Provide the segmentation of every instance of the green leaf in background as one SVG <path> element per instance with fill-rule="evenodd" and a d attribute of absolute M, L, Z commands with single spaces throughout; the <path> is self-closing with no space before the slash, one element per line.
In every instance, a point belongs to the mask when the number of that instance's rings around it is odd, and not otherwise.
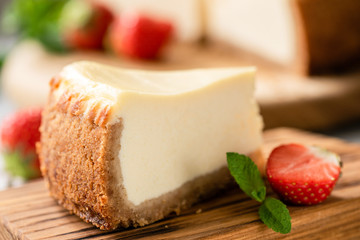
<path fill-rule="evenodd" d="M 276 198 L 267 197 L 260 207 L 259 212 L 260 219 L 270 228 L 277 232 L 284 234 L 289 233 L 291 230 L 291 218 L 288 210 L 285 204 L 283 204 L 280 200 L 274 199 Z"/>
<path fill-rule="evenodd" d="M 264 182 L 256 165 L 249 157 L 236 153 L 228 152 L 227 155 L 228 168 L 229 168 L 231 174 L 242 190 L 249 196 L 255 200 L 259 202 L 264 201 L 266 194 L 266 188 Z"/>
<path fill-rule="evenodd" d="M 2 27 L 5 33 L 19 34 L 21 38 L 31 38 L 40 41 L 48 50 L 58 52 L 63 52 L 67 50 L 62 41 L 59 23 L 63 7 L 69 0 L 14 0 L 7 7 L 5 10 L 2 21 Z"/>
<path fill-rule="evenodd" d="M 2 68 L 2 67 L 4 63 L 6 55 L 5 54 L 1 54 L 0 52 L 0 73 Z"/>
<path fill-rule="evenodd" d="M 17 151 L 9 152 L 5 151 L 3 154 L 5 164 L 5 168 L 7 172 L 14 176 L 17 176 L 22 178 L 26 180 L 34 178 L 39 176 L 40 174 L 33 166 L 35 157 L 36 159 L 36 155 L 31 155 L 25 156 L 20 152 L 22 151 Z"/>

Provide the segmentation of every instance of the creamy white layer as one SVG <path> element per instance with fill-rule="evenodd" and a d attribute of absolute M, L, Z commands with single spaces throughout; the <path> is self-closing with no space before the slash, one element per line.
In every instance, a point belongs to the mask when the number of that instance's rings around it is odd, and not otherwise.
<path fill-rule="evenodd" d="M 213 172 L 226 165 L 226 152 L 233 151 L 248 154 L 260 148 L 262 141 L 261 135 L 262 123 L 254 97 L 254 68 L 231 68 L 160 72 L 124 70 L 87 62 L 79 62 L 68 66 L 61 72 L 61 77 L 68 81 L 59 88 L 70 88 L 90 96 L 93 102 L 89 102 L 89 106 L 98 103 L 110 105 L 114 110 L 110 124 L 121 118 L 123 122 L 123 128 L 119 156 L 124 186 L 126 190 L 129 201 L 137 205 L 149 199 L 155 198 L 178 188 L 183 184 L 199 176 Z"/>
<path fill-rule="evenodd" d="M 217 39 L 256 53 L 269 59 L 282 64 L 288 64 L 294 60 L 296 56 L 296 38 L 294 14 L 291 8 L 291 1 L 287 0 L 205 0 L 207 9 L 207 30 L 211 38 Z"/>

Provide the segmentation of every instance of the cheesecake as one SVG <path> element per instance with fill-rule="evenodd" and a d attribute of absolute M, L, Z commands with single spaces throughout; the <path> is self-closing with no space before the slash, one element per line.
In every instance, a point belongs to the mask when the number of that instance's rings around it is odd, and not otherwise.
<path fill-rule="evenodd" d="M 296 71 L 304 73 L 320 73 L 333 70 L 340 70 L 358 63 L 360 59 L 360 1 L 356 0 L 204 0 L 206 8 L 206 33 L 209 39 L 222 42 L 247 51 Z"/>
<path fill-rule="evenodd" d="M 42 116 L 41 139 L 37 147 L 41 163 L 41 170 L 51 195 L 66 209 L 102 229 L 110 230 L 120 227 L 143 226 L 163 218 L 174 212 L 178 214 L 200 200 L 205 199 L 232 185 L 233 181 L 227 168 L 226 152 L 237 152 L 251 156 L 262 171 L 264 164 L 261 152 L 263 123 L 254 96 L 255 68 L 237 68 L 199 69 L 174 71 L 145 71 L 116 68 L 91 62 L 76 62 L 65 67 L 50 83 L 50 95 Z"/>

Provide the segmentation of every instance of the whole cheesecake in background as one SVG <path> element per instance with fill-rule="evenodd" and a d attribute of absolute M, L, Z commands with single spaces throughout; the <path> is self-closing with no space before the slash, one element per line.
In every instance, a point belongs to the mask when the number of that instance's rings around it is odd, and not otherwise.
<path fill-rule="evenodd" d="M 263 125 L 254 96 L 254 68 L 228 68 L 154 72 L 150 71 L 126 70 L 88 62 L 77 62 L 65 67 L 61 73 L 51 81 L 51 90 L 46 108 L 43 113 L 41 132 L 41 140 L 38 147 L 41 163 L 42 172 L 51 194 L 60 204 L 86 221 L 90 222 L 102 229 L 114 229 L 118 227 L 143 226 L 163 218 L 174 211 L 178 213 L 200 200 L 213 195 L 232 184 L 226 161 L 226 152 L 237 152 L 250 155 L 262 170 L 264 166 L 261 150 Z"/>
<path fill-rule="evenodd" d="M 356 0 L 206 0 L 206 31 L 210 38 L 218 40 L 257 54 L 258 55 L 287 67 L 303 73 L 315 74 L 348 68 L 360 62 L 360 1 Z"/>

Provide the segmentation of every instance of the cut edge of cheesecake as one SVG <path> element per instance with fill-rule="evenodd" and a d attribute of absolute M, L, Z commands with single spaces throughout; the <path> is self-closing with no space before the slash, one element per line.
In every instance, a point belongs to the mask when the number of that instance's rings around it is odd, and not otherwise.
<path fill-rule="evenodd" d="M 123 130 L 123 122 L 121 118 L 114 122 L 99 121 L 96 119 L 107 119 L 111 108 L 97 105 L 90 112 L 80 112 L 77 104 L 68 105 L 74 97 L 70 90 L 59 99 L 56 92 L 64 79 L 57 77 L 50 82 L 51 90 L 46 108 L 43 113 L 43 119 L 41 129 L 41 140 L 37 147 L 41 162 L 41 169 L 46 183 L 52 196 L 57 200 L 60 205 L 101 229 L 108 230 L 120 227 L 139 226 L 144 226 L 167 216 L 172 212 L 179 214 L 181 210 L 186 209 L 200 200 L 205 199 L 234 184 L 226 165 L 213 172 L 199 176 L 186 182 L 179 187 L 158 197 L 147 200 L 137 205 L 128 200 L 126 190 L 122 182 L 122 176 L 119 153 L 121 146 L 120 140 Z M 260 148 L 248 154 L 263 172 L 264 166 L 264 159 Z"/>

